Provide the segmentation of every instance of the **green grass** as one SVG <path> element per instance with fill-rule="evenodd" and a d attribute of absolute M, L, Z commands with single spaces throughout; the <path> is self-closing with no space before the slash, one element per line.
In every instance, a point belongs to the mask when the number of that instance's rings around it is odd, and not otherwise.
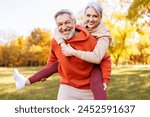
<path fill-rule="evenodd" d="M 109 99 L 114 100 L 150 100 L 150 68 L 113 68 L 111 78 L 107 91 Z M 0 67 L 0 99 L 3 100 L 54 100 L 56 99 L 59 86 L 59 78 L 58 74 L 55 74 L 48 79 L 48 80 L 41 83 L 41 82 L 36 83 L 17 91 L 16 91 L 14 82 L 13 77 L 13 72 L 14 68 L 8 68 Z M 18 67 L 19 71 L 26 77 L 30 76 L 34 73 L 42 68 L 43 67 Z"/>
<path fill-rule="evenodd" d="M 53 100 L 56 99 L 57 95 L 57 93 L 59 86 L 59 78 L 57 74 L 55 74 L 48 79 L 48 80 L 41 83 L 42 82 L 35 83 L 20 90 L 16 91 L 16 90 L 13 78 L 13 72 L 14 68 L 2 68 L 1 66 L 0 71 L 0 99 L 5 100 L 44 100 L 49 99 Z M 41 67 L 21 67 L 17 69 L 26 77 L 27 77 L 31 76 L 34 73 L 43 68 Z"/>
<path fill-rule="evenodd" d="M 113 100 L 150 100 L 150 68 L 116 68 L 112 70 L 112 74 L 111 79 L 109 84 L 108 93 L 109 98 Z"/>

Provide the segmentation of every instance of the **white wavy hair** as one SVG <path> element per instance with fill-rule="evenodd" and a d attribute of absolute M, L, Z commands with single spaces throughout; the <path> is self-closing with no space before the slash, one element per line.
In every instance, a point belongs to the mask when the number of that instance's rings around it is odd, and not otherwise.
<path fill-rule="evenodd" d="M 59 15 L 65 14 L 69 14 L 74 23 L 76 23 L 75 17 L 74 17 L 72 12 L 70 10 L 66 9 L 63 9 L 59 11 L 54 15 L 55 21 L 56 19 Z"/>
<path fill-rule="evenodd" d="M 89 8 L 91 8 L 91 7 L 95 9 L 98 14 L 102 16 L 103 9 L 101 4 L 97 2 L 91 2 L 89 3 L 88 3 L 84 10 L 84 14 L 86 14 L 86 10 Z"/>

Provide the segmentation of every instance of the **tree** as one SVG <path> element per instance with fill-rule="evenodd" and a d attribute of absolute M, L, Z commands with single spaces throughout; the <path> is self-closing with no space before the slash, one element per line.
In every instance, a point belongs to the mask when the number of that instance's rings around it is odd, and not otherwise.
<path fill-rule="evenodd" d="M 126 51 L 127 48 L 129 44 L 131 39 L 133 38 L 133 34 L 135 30 L 133 26 L 131 24 L 129 20 L 127 19 L 126 18 L 125 14 L 118 12 L 114 12 L 112 16 L 112 20 L 107 20 L 106 23 L 109 27 L 110 28 L 113 40 L 113 41 L 109 49 L 109 53 L 110 53 L 112 57 L 114 62 L 116 65 L 117 66 L 119 62 L 121 57 L 124 58 L 127 56 Z"/>
<path fill-rule="evenodd" d="M 11 64 L 14 66 L 20 66 L 24 65 L 25 61 L 26 63 L 25 53 L 26 55 L 25 50 L 25 46 L 26 44 L 24 39 L 23 36 L 18 37 L 16 40 L 15 40 L 10 43 L 9 48 L 10 48 L 12 52 L 11 51 L 10 61 L 11 59 Z"/>
<path fill-rule="evenodd" d="M 6 46 L 2 45 L 1 48 L 1 52 L 0 56 L 1 54 L 0 58 L 1 57 L 0 61 L 1 59 L 0 64 L 2 66 L 3 66 L 7 67 L 9 63 L 9 56 L 10 50 L 8 46 Z"/>
<path fill-rule="evenodd" d="M 26 58 L 28 62 L 27 65 L 42 65 L 46 64 L 46 62 L 48 58 L 49 53 L 50 43 L 51 36 L 49 31 L 44 29 L 36 28 L 38 29 L 34 29 L 34 31 L 32 31 L 30 36 L 28 38 L 27 36 L 26 43 L 27 43 L 26 48 Z"/>
<path fill-rule="evenodd" d="M 1 52 L 0 53 L 1 53 L 0 64 L 2 66 L 7 66 L 5 67 L 10 66 L 19 66 L 24 65 L 25 58 L 24 57 L 24 47 L 25 43 L 23 39 L 23 37 L 19 37 L 15 40 L 13 40 L 9 43 L 5 44 L 0 47 Z"/>
<path fill-rule="evenodd" d="M 143 18 L 144 21 L 144 16 L 146 18 L 147 16 L 147 19 L 150 19 L 150 1 L 148 0 L 134 0 L 130 7 L 128 11 L 128 14 L 127 18 L 128 18 L 134 22 L 138 20 L 138 18 Z M 145 20 L 145 24 L 146 22 L 149 26 L 150 24 L 149 20 Z"/>
<path fill-rule="evenodd" d="M 142 36 L 142 37 L 138 43 L 137 42 L 137 47 L 139 51 L 139 56 L 140 60 L 139 58 L 139 63 L 146 64 L 148 64 L 148 59 L 150 56 L 150 50 L 149 52 L 150 48 L 150 39 L 146 38 L 146 36 Z"/>

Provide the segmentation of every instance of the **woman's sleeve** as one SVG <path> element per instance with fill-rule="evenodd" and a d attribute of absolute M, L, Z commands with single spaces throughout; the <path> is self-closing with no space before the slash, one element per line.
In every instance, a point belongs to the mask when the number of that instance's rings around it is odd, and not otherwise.
<path fill-rule="evenodd" d="M 110 37 L 103 37 L 99 38 L 95 47 L 93 51 L 92 52 L 88 51 L 85 51 L 77 50 L 76 56 L 75 54 L 76 57 L 88 62 L 96 64 L 99 64 L 106 53 L 106 51 L 107 51 L 110 44 Z"/>

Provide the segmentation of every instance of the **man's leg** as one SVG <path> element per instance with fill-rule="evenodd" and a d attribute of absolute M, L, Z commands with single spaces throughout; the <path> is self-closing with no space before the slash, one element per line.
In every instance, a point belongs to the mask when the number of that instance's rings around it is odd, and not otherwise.
<path fill-rule="evenodd" d="M 63 84 L 60 84 L 59 90 L 58 93 L 57 100 L 94 100 L 94 97 L 92 92 L 90 91 L 92 90 L 88 90 L 80 89 L 67 85 Z"/>

